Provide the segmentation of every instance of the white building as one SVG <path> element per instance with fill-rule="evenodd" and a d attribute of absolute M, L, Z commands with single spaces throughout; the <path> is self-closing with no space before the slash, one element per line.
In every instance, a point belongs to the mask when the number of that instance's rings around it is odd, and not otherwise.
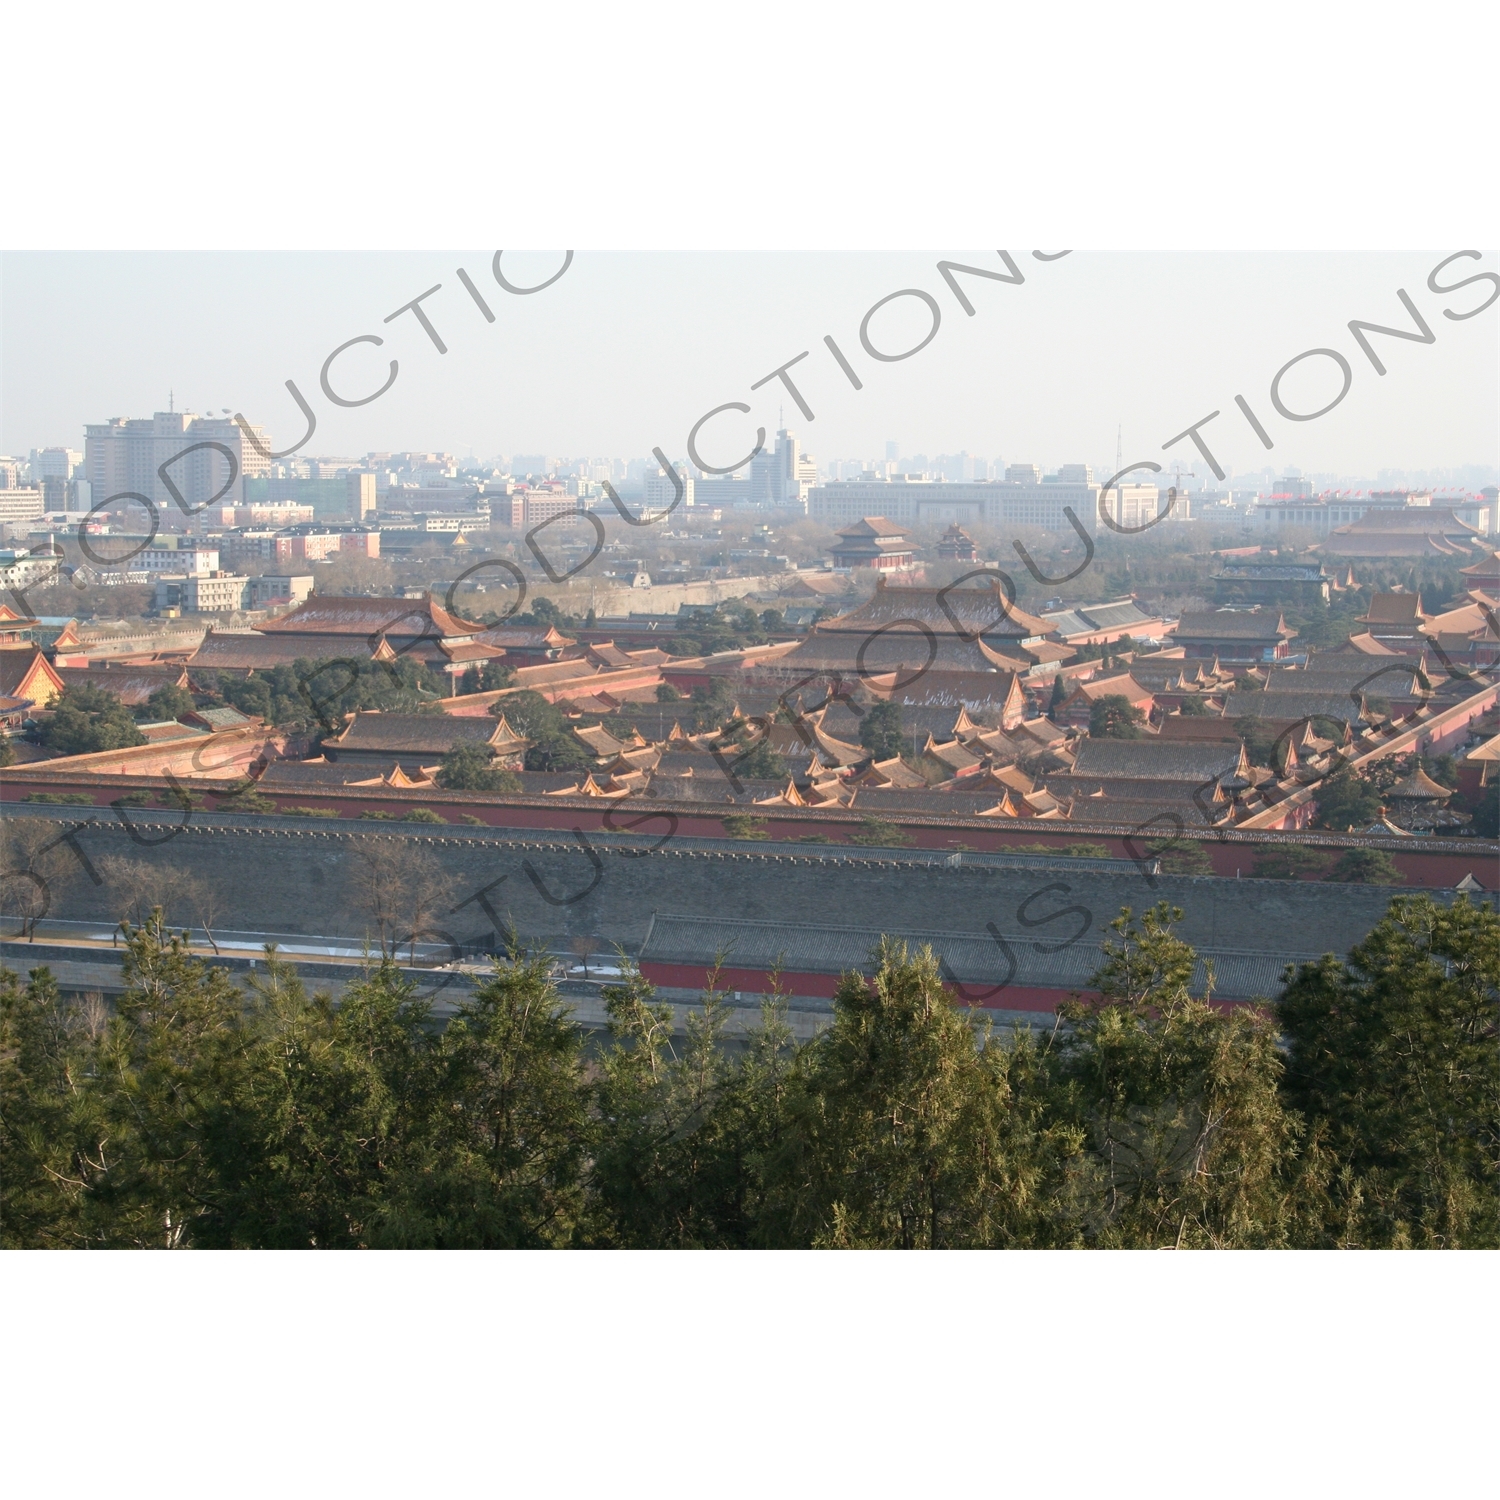
<path fill-rule="evenodd" d="M 251 427 L 264 453 L 257 450 L 234 421 L 169 411 L 155 413 L 151 419 L 117 419 L 85 427 L 84 477 L 91 483 L 94 502 L 99 505 L 126 491 L 144 495 L 161 511 L 168 506 L 178 514 L 178 504 L 160 474 L 163 466 L 190 514 L 215 498 L 227 503 L 244 503 L 244 478 L 270 476 L 270 441 L 261 427 Z"/>
<path fill-rule="evenodd" d="M 1288 496 L 1279 492 L 1258 502 L 1254 514 L 1255 524 L 1261 532 L 1272 535 L 1292 529 L 1306 530 L 1324 538 L 1334 529 L 1355 522 L 1370 511 L 1396 511 L 1433 506 L 1432 494 L 1427 491 L 1375 491 L 1357 494 L 1334 492 L 1318 496 L 1310 495 Z M 1452 510 L 1456 517 L 1485 536 L 1491 533 L 1493 506 L 1485 495 L 1442 498 L 1438 504 Z"/>
<path fill-rule="evenodd" d="M 648 471 L 644 478 L 643 510 L 656 514 L 661 514 L 678 502 L 678 485 L 682 485 L 681 508 L 693 507 L 696 502 L 696 488 L 699 482 L 690 477 L 684 464 L 679 463 L 674 466 L 678 477 L 677 482 L 664 470 L 659 467 L 654 472 Z"/>
<path fill-rule="evenodd" d="M 246 577 L 219 573 L 210 576 L 172 575 L 158 577 L 155 581 L 155 605 L 157 609 L 179 608 L 185 613 L 210 613 L 239 610 L 246 607 L 251 581 Z"/>
<path fill-rule="evenodd" d="M 1034 467 L 1011 465 L 1006 474 L 1028 476 L 988 482 L 954 483 L 909 479 L 847 481 L 821 484 L 811 490 L 808 502 L 809 517 L 834 526 L 850 524 L 865 516 L 878 515 L 905 526 L 967 524 L 1066 532 L 1072 529 L 1064 510 L 1071 508 L 1079 523 L 1092 533 L 1102 525 L 1099 516 L 1100 485 L 1085 477 L 1065 481 L 1061 473 L 1088 475 L 1086 466 L 1070 466 L 1057 476 L 1040 477 Z M 1162 500 L 1157 485 L 1124 485 L 1113 486 L 1107 499 L 1109 518 L 1121 526 L 1136 527 L 1149 523 L 1158 513 Z M 1170 512 L 1173 521 L 1190 519 L 1189 502 L 1180 496 Z"/>
<path fill-rule="evenodd" d="M 85 460 L 83 453 L 64 447 L 52 447 L 39 450 L 31 450 L 30 461 L 32 482 L 38 485 L 44 478 L 56 478 L 66 481 L 72 479 Z"/>
<path fill-rule="evenodd" d="M 0 524 L 8 525 L 25 523 L 39 518 L 46 513 L 42 490 L 38 487 L 13 488 L 0 489 Z"/>
<path fill-rule="evenodd" d="M 220 554 L 217 544 L 210 545 L 185 537 L 157 537 L 154 544 L 146 548 L 132 560 L 133 566 L 148 573 L 184 574 L 191 576 L 207 576 L 219 570 Z"/>

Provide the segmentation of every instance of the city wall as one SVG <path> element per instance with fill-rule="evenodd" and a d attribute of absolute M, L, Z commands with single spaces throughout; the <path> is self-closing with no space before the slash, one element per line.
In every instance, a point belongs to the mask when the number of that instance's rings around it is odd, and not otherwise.
<path fill-rule="evenodd" d="M 510 833 L 297 827 L 290 819 L 243 820 L 201 813 L 184 824 L 179 816 L 143 811 L 127 826 L 113 817 L 85 825 L 45 816 L 61 835 L 71 829 L 78 848 L 96 868 L 101 855 L 127 856 L 158 868 L 175 867 L 216 884 L 234 911 L 224 924 L 234 929 L 359 939 L 375 930 L 358 879 L 362 851 L 377 841 L 430 852 L 450 879 L 451 891 L 429 922 L 433 941 L 495 942 L 512 922 L 523 937 L 557 941 L 585 935 L 632 949 L 642 942 L 654 912 L 692 913 L 759 920 L 914 931 L 985 933 L 991 923 L 1009 935 L 1039 928 L 1039 941 L 1070 934 L 1077 920 L 1057 917 L 1064 907 L 1084 907 L 1094 943 L 1123 906 L 1139 911 L 1162 899 L 1182 908 L 1181 937 L 1198 947 L 1277 955 L 1289 937 L 1298 947 L 1287 958 L 1324 950 L 1344 952 L 1375 924 L 1396 889 L 1301 882 L 1174 877 L 1069 868 L 1066 861 L 1042 870 L 901 862 L 873 851 L 868 858 L 754 848 L 730 852 L 681 838 L 665 843 L 607 834 Z M 95 881 L 72 857 L 52 890 L 48 917 L 114 923 L 132 894 Z"/>

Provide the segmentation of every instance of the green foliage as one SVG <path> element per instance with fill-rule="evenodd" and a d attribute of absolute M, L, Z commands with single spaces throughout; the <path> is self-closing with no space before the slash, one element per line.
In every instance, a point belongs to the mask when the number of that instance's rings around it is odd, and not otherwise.
<path fill-rule="evenodd" d="M 1379 816 L 1382 804 L 1379 793 L 1358 775 L 1343 768 L 1321 783 L 1316 792 L 1317 826 L 1341 832 L 1366 826 Z"/>
<path fill-rule="evenodd" d="M 1142 725 L 1145 716 L 1122 695 L 1110 694 L 1095 701 L 1090 710 L 1089 731 L 1090 737 L 1133 740 L 1143 737 Z"/>
<path fill-rule="evenodd" d="M 1424 758 L 1421 762 L 1422 768 L 1429 777 L 1440 785 L 1452 789 L 1458 786 L 1457 764 L 1454 756 L 1449 753 L 1432 758 Z"/>
<path fill-rule="evenodd" d="M 901 711 L 899 705 L 891 701 L 880 701 L 866 711 L 860 725 L 860 744 L 869 751 L 874 760 L 885 761 L 900 755 L 904 741 Z"/>
<path fill-rule="evenodd" d="M 1424 896 L 1397 896 L 1382 921 L 1343 963 L 1331 956 L 1297 970 L 1276 1010 L 1289 1045 L 1286 1093 L 1326 1158 L 1326 1189 L 1314 1242 L 1335 1245 L 1494 1247 L 1500 1242 L 1500 1030 L 1497 1026 L 1497 996 L 1500 992 L 1500 918 L 1462 897 L 1447 908 Z"/>
<path fill-rule="evenodd" d="M 256 814 L 274 814 L 277 810 L 277 805 L 273 799 L 257 791 L 252 785 L 237 793 L 218 797 L 216 803 L 216 810 L 228 812 Z"/>
<path fill-rule="evenodd" d="M 129 807 L 145 807 L 150 805 L 153 795 L 150 791 L 141 789 L 131 792 L 115 799 L 111 799 L 111 805 Z"/>
<path fill-rule="evenodd" d="M 1298 845 L 1278 844 L 1258 847 L 1254 852 L 1255 861 L 1253 871 L 1254 878 L 1269 879 L 1297 879 L 1321 874 L 1327 868 L 1330 856 L 1327 852 Z"/>
<path fill-rule="evenodd" d="M 431 705 L 451 692 L 446 676 L 405 655 L 390 663 L 352 657 L 322 660 L 302 659 L 243 677 L 207 672 L 195 677 L 208 703 L 222 702 L 274 725 L 307 727 L 330 735 L 341 732 L 346 714 L 376 708 L 388 712 L 414 712 Z"/>
<path fill-rule="evenodd" d="M 725 814 L 720 820 L 726 837 L 737 839 L 758 840 L 766 840 L 770 838 L 765 819 L 742 814 Z"/>
<path fill-rule="evenodd" d="M 1486 838 L 1500 838 L 1500 779 L 1493 780 L 1481 793 L 1473 814 L 1472 830 L 1476 835 Z"/>
<path fill-rule="evenodd" d="M 87 754 L 145 744 L 146 738 L 137 727 L 129 711 L 117 696 L 87 683 L 71 684 L 54 700 L 50 719 L 43 723 L 40 733 L 43 746 L 65 755 Z"/>
<path fill-rule="evenodd" d="M 524 762 L 526 770 L 536 772 L 555 772 L 590 769 L 595 759 L 571 734 L 566 715 L 536 691 L 526 690 L 496 701 L 491 711 L 503 715 L 513 730 L 531 741 Z"/>
<path fill-rule="evenodd" d="M 1258 766 L 1268 766 L 1275 751 L 1275 735 L 1265 722 L 1257 718 L 1246 716 L 1233 721 L 1233 729 L 1245 746 L 1250 762 Z"/>
<path fill-rule="evenodd" d="M 602 1129 L 591 1179 L 593 1210 L 589 1217 L 588 1243 L 609 1247 L 733 1248 L 761 1242 L 768 1177 L 780 1141 L 792 1047 L 780 997 L 774 991 L 763 1004 L 760 1025 L 748 1033 L 743 1061 L 732 1064 L 721 1042 L 728 1014 L 717 991 L 718 968 L 712 972 L 701 1008 L 690 1015 L 680 1053 L 673 1044 L 670 1008 L 654 1002 L 653 988 L 635 973 L 602 991 L 609 1016 L 610 1045 L 603 1056 L 596 1108 Z"/>
<path fill-rule="evenodd" d="M 518 775 L 504 767 L 494 765 L 488 748 L 473 742 L 462 742 L 445 756 L 436 777 L 437 784 L 447 790 L 494 792 L 518 792 L 523 784 Z"/>
<path fill-rule="evenodd" d="M 1032 842 L 1009 845 L 1000 852 L 1032 850 L 1042 850 L 1052 854 L 1085 858 L 1110 858 L 1114 856 L 1108 846 L 1098 843 L 1080 842 L 1064 845 L 1058 845 L 1043 841 Z"/>
<path fill-rule="evenodd" d="M 1324 879 L 1330 882 L 1387 885 L 1402 883 L 1404 878 L 1388 852 L 1381 849 L 1355 848 L 1344 851 Z"/>
<path fill-rule="evenodd" d="M 779 780 L 788 776 L 788 769 L 783 759 L 774 751 L 764 730 L 743 725 L 736 728 L 729 738 L 728 744 L 720 743 L 720 753 L 724 755 L 733 776 L 754 780 Z M 748 743 L 753 733 L 753 743 Z"/>
<path fill-rule="evenodd" d="M 334 808 L 325 808 L 299 805 L 286 807 L 281 810 L 285 815 L 320 818 L 336 818 L 340 816 L 338 809 Z"/>
<path fill-rule="evenodd" d="M 137 711 L 137 716 L 147 721 L 163 721 L 180 719 L 184 715 L 193 711 L 197 705 L 190 691 L 167 683 L 154 691 L 150 696 L 146 705 Z"/>
<path fill-rule="evenodd" d="M 672 703 L 681 701 L 683 696 L 677 688 L 669 683 L 663 682 L 656 687 L 655 694 L 655 701 L 659 703 Z"/>
<path fill-rule="evenodd" d="M 842 976 L 828 1028 L 798 1048 L 775 977 L 758 1022 L 729 1047 L 719 968 L 683 1024 L 632 967 L 604 991 L 610 1033 L 589 1043 L 556 989 L 552 956 L 511 949 L 444 1023 L 391 961 L 356 969 L 338 1001 L 308 991 L 274 949 L 244 984 L 199 960 L 156 910 L 143 928 L 124 923 L 124 992 L 113 1005 L 63 996 L 48 969 L 0 974 L 0 1243 L 8 1248 L 1070 1247 L 1495 1246 L 1500 1243 L 1500 919 L 1486 907 L 1401 895 L 1346 963 L 1330 957 L 1292 973 L 1273 1020 L 1258 1005 L 1211 1006 L 1212 976 L 1171 929 L 1179 914 L 1164 905 L 1113 922 L 1091 990 L 1063 1007 L 1055 1032 L 1000 1034 L 955 1004 L 934 955 L 882 939 L 865 971 Z"/>
<path fill-rule="evenodd" d="M 858 1248 L 946 1248 L 1054 1243 L 1070 1238 L 1058 1209 L 1065 1162 L 1079 1149 L 1078 1131 L 1047 1132 L 1036 1082 L 1041 1058 L 1028 1038 L 1004 1048 L 976 1035 L 943 989 L 937 962 L 929 948 L 913 954 L 887 938 L 874 955 L 875 975 L 845 974 L 835 995 L 833 1024 L 798 1054 L 788 1088 L 784 1134 L 769 1184 L 766 1238 L 781 1243 Z"/>
<path fill-rule="evenodd" d="M 170 786 L 160 789 L 156 794 L 158 806 L 186 812 L 203 809 L 206 805 L 204 794 L 192 790 L 180 784 L 175 787 Z"/>
<path fill-rule="evenodd" d="M 1196 955 L 1170 929 L 1181 913 L 1161 903 L 1135 923 L 1128 908 L 1111 925 L 1118 939 L 1104 942 L 1103 961 L 1092 982 L 1101 1000 L 1068 1002 L 1060 1011 L 1069 1028 L 1059 1036 L 1053 1086 L 1055 1116 L 1081 1132 L 1089 1147 L 1082 1174 L 1090 1193 L 1082 1231 L 1085 1242 L 1105 1247 L 1264 1247 L 1287 1243 L 1285 1189 L 1279 1177 L 1298 1127 L 1277 1093 L 1282 1069 L 1275 1027 L 1263 1013 L 1247 1005 L 1217 1012 L 1208 1002 L 1212 972 L 1201 996 L 1191 994 Z"/>
<path fill-rule="evenodd" d="M 87 806 L 93 805 L 93 796 L 82 793 L 30 793 L 23 799 L 28 803 Z M 143 805 L 137 802 L 130 805 Z"/>
<path fill-rule="evenodd" d="M 476 663 L 467 669 L 460 680 L 458 692 L 462 694 L 495 691 L 510 687 L 514 682 L 514 671 L 497 660 L 488 660 L 481 663 Z"/>
<path fill-rule="evenodd" d="M 8 768 L 16 764 L 16 756 L 10 735 L 0 731 L 0 769 Z"/>
<path fill-rule="evenodd" d="M 409 823 L 436 824 L 446 824 L 446 820 L 427 807 L 414 807 L 402 817 L 401 821 Z"/>
<path fill-rule="evenodd" d="M 914 844 L 914 838 L 898 825 L 887 820 L 872 816 L 861 818 L 859 830 L 850 834 L 848 842 L 858 845 L 877 847 L 902 847 Z"/>
<path fill-rule="evenodd" d="M 489 826 L 484 819 L 468 814 L 460 814 L 460 822 L 473 826 L 484 827 Z"/>
<path fill-rule="evenodd" d="M 714 676 L 707 687 L 701 686 L 693 688 L 691 695 L 691 723 L 694 729 L 701 730 L 717 728 L 725 723 L 734 708 L 734 692 L 726 678 Z"/>
<path fill-rule="evenodd" d="M 1201 697 L 1190 695 L 1182 699 L 1180 705 L 1180 714 L 1184 717 L 1212 717 L 1213 713 Z"/>

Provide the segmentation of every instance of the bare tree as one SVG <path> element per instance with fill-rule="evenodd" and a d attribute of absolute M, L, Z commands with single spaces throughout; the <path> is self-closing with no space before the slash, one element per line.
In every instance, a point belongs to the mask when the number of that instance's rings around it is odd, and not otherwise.
<path fill-rule="evenodd" d="M 577 935 L 572 938 L 570 945 L 571 950 L 582 962 L 585 977 L 588 978 L 588 959 L 600 946 L 597 938 L 589 935 Z"/>
<path fill-rule="evenodd" d="M 21 934 L 34 943 L 37 923 L 46 916 L 65 887 L 70 884 L 79 867 L 73 853 L 61 841 L 66 828 L 48 820 L 13 817 L 0 822 L 0 910 L 21 920 Z"/>
<path fill-rule="evenodd" d="M 211 912 L 217 909 L 209 882 L 171 864 L 161 865 L 121 855 L 104 855 L 96 862 L 113 898 L 118 926 L 128 921 L 138 927 L 146 924 L 154 910 L 161 909 L 163 926 L 170 926 L 174 912 L 180 916 L 185 909 L 199 915 L 199 923 L 208 928 L 201 915 L 206 906 Z"/>
<path fill-rule="evenodd" d="M 431 929 L 431 921 L 448 907 L 455 885 L 432 853 L 415 840 L 382 838 L 364 840 L 353 869 L 358 904 L 374 923 L 383 958 L 394 958 L 402 942 L 409 942 L 410 960 L 414 962 L 417 937 Z"/>

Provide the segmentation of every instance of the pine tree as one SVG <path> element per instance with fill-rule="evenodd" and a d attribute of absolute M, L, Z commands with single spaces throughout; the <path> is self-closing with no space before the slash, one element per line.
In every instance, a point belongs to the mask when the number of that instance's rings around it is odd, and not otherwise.
<path fill-rule="evenodd" d="M 876 951 L 874 976 L 846 973 L 835 994 L 833 1025 L 800 1051 L 790 1084 L 784 1138 L 774 1169 L 764 1238 L 778 1243 L 836 1247 L 933 1248 L 1057 1242 L 1068 1234 L 1049 1212 L 1062 1163 L 1077 1149 L 1077 1134 L 1042 1130 L 1036 1054 L 1026 1040 L 1010 1049 L 980 1037 L 944 991 L 934 954 L 886 939 Z"/>
<path fill-rule="evenodd" d="M 1135 923 L 1128 907 L 1111 925 L 1119 941 L 1105 941 L 1103 962 L 1092 982 L 1101 999 L 1069 1002 L 1059 1011 L 1069 1028 L 1056 1041 L 1054 1117 L 1085 1132 L 1093 1181 L 1088 1243 L 1104 1247 L 1251 1247 L 1284 1244 L 1289 1211 L 1284 1177 L 1294 1150 L 1298 1124 L 1277 1095 L 1281 1071 L 1275 1027 L 1260 1009 L 1242 1005 L 1219 1011 L 1210 1005 L 1211 970 L 1201 996 L 1190 993 L 1197 955 L 1170 931 L 1182 914 L 1162 902 Z"/>
<path fill-rule="evenodd" d="M 1500 917 L 1462 897 L 1446 908 L 1426 896 L 1397 896 L 1376 928 L 1342 962 L 1331 955 L 1299 969 L 1280 998 L 1277 1014 L 1290 1046 L 1285 1093 L 1330 1155 L 1329 1192 L 1320 1242 L 1396 1246 L 1493 1247 L 1500 1242 L 1500 993 Z"/>

